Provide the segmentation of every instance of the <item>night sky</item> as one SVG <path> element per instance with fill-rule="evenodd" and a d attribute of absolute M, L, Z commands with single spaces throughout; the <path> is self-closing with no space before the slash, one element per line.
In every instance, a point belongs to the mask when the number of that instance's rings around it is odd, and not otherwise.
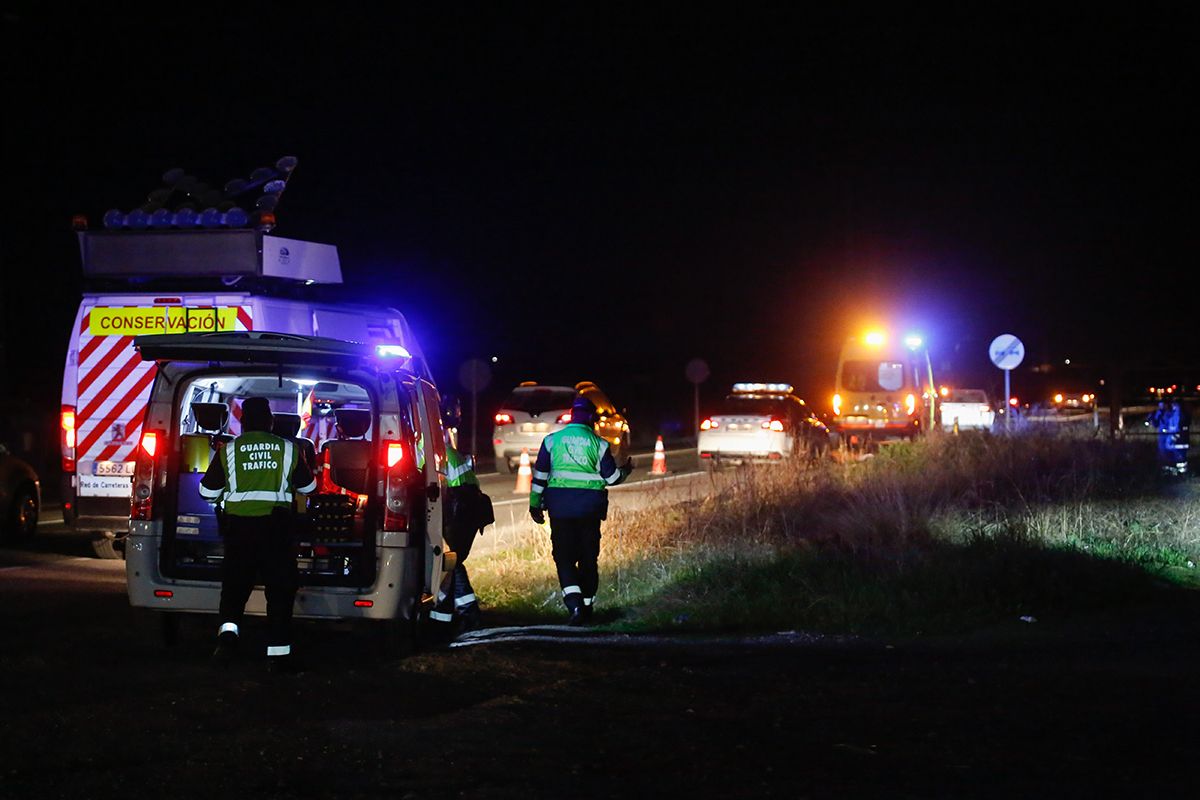
<path fill-rule="evenodd" d="M 416 328 L 443 389 L 455 391 L 458 365 L 468 356 L 498 357 L 495 392 L 522 380 L 595 380 L 645 428 L 691 417 L 685 362 L 701 356 L 713 366 L 705 397 L 715 399 L 733 379 L 785 379 L 825 407 L 840 342 L 869 322 L 924 332 L 942 379 L 997 389 L 1002 375 L 987 362 L 986 343 L 1003 331 L 1025 339 L 1028 366 L 1073 358 L 1076 378 L 1091 380 L 1117 359 L 1196 363 L 1194 225 L 1196 34 L 1190 20 L 1161 13 L 1119 16 L 846 17 L 795 13 L 699 13 L 686 4 L 656 11 L 599 4 L 380 13 L 332 5 L 264 17 L 225 6 L 221 17 L 160 3 L 127 18 L 116 7 L 10 11 L 4 14 L 3 375 L 31 407 L 54 412 L 69 328 L 82 286 L 70 215 L 139 206 L 167 168 L 180 166 L 218 186 L 288 153 L 300 162 L 280 206 L 278 234 L 333 243 L 340 248 L 348 298 L 397 306 Z"/>

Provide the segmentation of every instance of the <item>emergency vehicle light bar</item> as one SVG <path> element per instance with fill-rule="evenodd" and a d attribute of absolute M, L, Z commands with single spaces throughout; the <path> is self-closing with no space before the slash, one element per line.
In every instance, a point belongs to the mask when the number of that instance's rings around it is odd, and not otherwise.
<path fill-rule="evenodd" d="M 376 345 L 376 352 L 379 357 L 390 357 L 411 358 L 411 355 L 407 349 L 401 345 L 385 344 Z"/>
<path fill-rule="evenodd" d="M 733 393 L 780 393 L 789 394 L 793 392 L 793 385 L 784 383 L 735 383 L 733 386 Z"/>

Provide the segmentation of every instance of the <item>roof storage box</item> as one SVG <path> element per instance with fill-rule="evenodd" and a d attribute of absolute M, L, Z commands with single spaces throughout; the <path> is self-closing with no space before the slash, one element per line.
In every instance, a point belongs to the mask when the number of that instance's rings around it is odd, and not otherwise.
<path fill-rule="evenodd" d="M 85 277 L 125 279 L 141 279 L 183 277 L 224 277 L 255 276 L 307 283 L 342 283 L 340 263 L 336 246 L 290 239 L 264 234 L 252 229 L 204 230 L 84 231 L 79 233 L 82 265 Z"/>

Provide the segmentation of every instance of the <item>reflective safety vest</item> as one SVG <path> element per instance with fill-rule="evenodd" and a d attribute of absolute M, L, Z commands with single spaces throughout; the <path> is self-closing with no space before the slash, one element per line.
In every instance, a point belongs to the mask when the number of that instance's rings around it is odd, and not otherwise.
<path fill-rule="evenodd" d="M 267 432 L 253 431 L 241 434 L 219 451 L 219 457 L 227 479 L 223 499 L 224 511 L 230 515 L 252 517 L 269 515 L 275 508 L 287 508 L 293 503 L 293 493 L 298 487 L 291 486 L 291 479 L 297 468 L 300 453 L 292 442 Z"/>
<path fill-rule="evenodd" d="M 560 431 L 548 435 L 544 443 L 552 461 L 547 480 L 548 488 L 562 488 L 604 490 L 608 482 L 600 475 L 600 462 L 609 448 L 609 443 L 597 435 L 590 427 L 580 424 L 571 424 Z"/>
<path fill-rule="evenodd" d="M 479 485 L 477 477 L 464 457 L 452 446 L 447 444 L 446 450 L 447 466 L 447 486 L 452 488 L 467 485 Z"/>

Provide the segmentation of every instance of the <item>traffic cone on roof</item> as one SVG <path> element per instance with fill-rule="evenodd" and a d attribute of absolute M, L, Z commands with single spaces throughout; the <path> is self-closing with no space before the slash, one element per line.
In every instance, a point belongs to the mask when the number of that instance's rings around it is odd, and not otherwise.
<path fill-rule="evenodd" d="M 520 461 L 514 493 L 522 493 L 526 494 L 530 493 L 532 484 L 532 472 L 527 448 L 523 448 L 520 457 Z"/>
<path fill-rule="evenodd" d="M 662 436 L 658 435 L 656 442 L 652 465 L 651 474 L 667 474 L 664 448 Z"/>

